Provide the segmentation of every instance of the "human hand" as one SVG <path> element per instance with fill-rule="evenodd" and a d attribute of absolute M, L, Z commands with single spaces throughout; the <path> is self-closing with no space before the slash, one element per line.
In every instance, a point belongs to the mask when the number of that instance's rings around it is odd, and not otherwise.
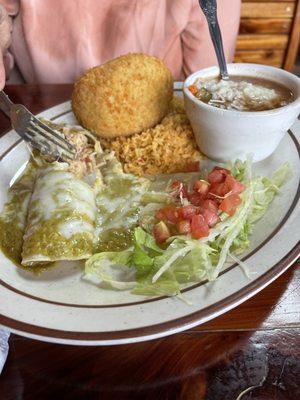
<path fill-rule="evenodd" d="M 0 90 L 2 90 L 5 84 L 5 73 L 4 56 L 11 43 L 11 38 L 12 24 L 11 19 L 8 14 L 6 10 L 3 6 L 0 5 Z"/>

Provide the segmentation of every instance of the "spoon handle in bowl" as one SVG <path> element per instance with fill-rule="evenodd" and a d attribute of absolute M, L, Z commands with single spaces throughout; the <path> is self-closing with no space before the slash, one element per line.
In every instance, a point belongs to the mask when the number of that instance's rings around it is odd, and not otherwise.
<path fill-rule="evenodd" d="M 209 28 L 210 34 L 214 47 L 218 62 L 222 79 L 229 79 L 226 62 L 225 58 L 221 33 L 217 17 L 217 5 L 216 0 L 199 0 L 199 4 L 206 18 Z"/>

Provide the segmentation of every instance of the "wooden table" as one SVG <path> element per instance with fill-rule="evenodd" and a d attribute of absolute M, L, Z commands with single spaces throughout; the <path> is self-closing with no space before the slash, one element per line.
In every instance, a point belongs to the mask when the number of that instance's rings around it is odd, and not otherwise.
<path fill-rule="evenodd" d="M 251 386 L 257 386 L 242 397 L 243 400 L 300 399 L 300 271 L 296 262 L 290 269 L 274 282 L 254 297 L 235 309 L 199 327 L 167 338 L 137 344 L 106 347 L 86 347 L 64 346 L 39 342 L 13 335 L 10 339 L 10 350 L 8 360 L 0 379 L 0 400 L 34 399 L 45 400 L 125 399 L 186 400 L 235 400 L 242 391 Z M 21 102 L 35 112 L 62 102 L 70 98 L 71 85 L 26 85 L 6 87 L 6 91 L 15 102 Z M 10 127 L 8 121 L 0 114 L 0 134 Z"/>

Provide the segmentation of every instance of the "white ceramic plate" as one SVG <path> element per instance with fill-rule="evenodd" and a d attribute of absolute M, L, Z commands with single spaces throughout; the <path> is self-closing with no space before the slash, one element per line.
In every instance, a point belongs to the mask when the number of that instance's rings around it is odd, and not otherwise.
<path fill-rule="evenodd" d="M 106 345 L 137 342 L 165 336 L 188 329 L 212 319 L 245 301 L 269 284 L 288 268 L 299 255 L 300 218 L 299 187 L 300 161 L 300 121 L 297 121 L 281 142 L 277 150 L 269 159 L 255 165 L 255 172 L 270 176 L 284 161 L 289 160 L 293 175 L 280 194 L 274 201 L 264 218 L 256 224 L 251 240 L 251 247 L 244 257 L 251 272 L 251 279 L 247 278 L 238 266 L 232 265 L 213 283 L 203 283 L 191 285 L 184 290 L 184 296 L 190 305 L 176 298 L 146 298 L 128 293 L 100 289 L 82 280 L 83 265 L 78 262 L 65 262 L 39 276 L 34 275 L 18 268 L 0 252 L 0 324 L 9 327 L 13 332 L 36 339 L 59 343 L 85 345 Z M 22 168 L 28 159 L 28 151 L 15 132 L 11 131 L 0 139 L 0 210 L 6 201 L 7 189 L 13 178 Z M 40 116 L 59 122 L 77 123 L 70 109 L 70 103 L 66 102 L 41 113 Z"/>

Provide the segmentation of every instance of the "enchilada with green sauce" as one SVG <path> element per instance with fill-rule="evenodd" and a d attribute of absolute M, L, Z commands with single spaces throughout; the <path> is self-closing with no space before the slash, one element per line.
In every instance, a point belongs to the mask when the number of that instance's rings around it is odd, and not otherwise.
<path fill-rule="evenodd" d="M 0 215 L 0 248 L 9 259 L 18 264 L 21 264 L 21 254 L 23 242 L 23 237 L 26 225 L 26 221 L 29 203 L 33 189 L 36 172 L 36 167 L 33 162 L 29 162 L 21 176 L 9 189 L 7 201 L 1 214 Z"/>
<path fill-rule="evenodd" d="M 131 174 L 124 173 L 121 165 L 116 158 L 112 155 L 101 168 L 101 173 L 103 181 L 103 185 L 98 190 L 96 197 L 97 212 L 95 236 L 96 252 L 105 251 L 117 251 L 126 249 L 132 245 L 133 231 L 137 225 L 139 208 L 141 204 L 142 198 L 149 188 L 150 182 L 146 179 L 135 176 Z"/>
<path fill-rule="evenodd" d="M 22 252 L 22 265 L 31 266 L 37 263 L 64 260 L 75 260 L 86 259 L 93 254 L 96 210 L 95 197 L 93 188 L 70 172 L 68 170 L 68 164 L 55 162 L 49 166 L 39 170 L 30 202 Z"/>

